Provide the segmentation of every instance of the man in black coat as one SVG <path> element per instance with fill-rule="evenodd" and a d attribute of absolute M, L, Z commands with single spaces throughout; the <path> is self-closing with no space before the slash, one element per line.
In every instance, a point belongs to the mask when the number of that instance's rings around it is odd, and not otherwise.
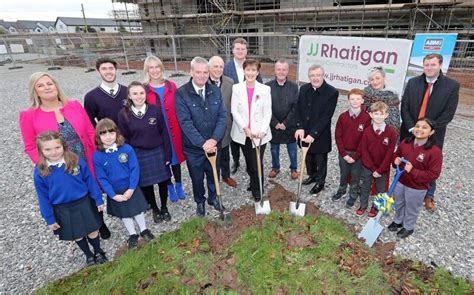
<path fill-rule="evenodd" d="M 402 98 L 401 107 L 401 116 L 402 120 L 401 131 L 401 139 L 409 137 L 418 118 L 426 117 L 435 121 L 436 126 L 434 135 L 436 139 L 436 143 L 442 150 L 447 126 L 452 120 L 455 114 L 458 103 L 460 86 L 458 82 L 443 75 L 441 70 L 443 59 L 442 55 L 438 54 L 427 54 L 423 60 L 423 67 L 424 73 L 409 80 L 406 87 Z M 425 206 L 428 210 L 432 210 L 436 207 L 433 200 L 437 182 L 433 182 L 426 195 L 425 202 Z"/>
<path fill-rule="evenodd" d="M 276 177 L 280 171 L 280 159 L 279 161 L 280 144 L 286 144 L 290 160 L 290 177 L 296 180 L 298 176 L 297 169 L 297 146 L 295 142 L 294 134 L 295 128 L 294 111 L 298 97 L 298 88 L 297 84 L 287 79 L 289 68 L 288 62 L 284 60 L 278 60 L 275 64 L 275 79 L 265 84 L 271 88 L 272 106 L 272 118 L 270 124 L 272 135 L 271 144 L 272 168 L 268 176 L 272 178 Z"/>
<path fill-rule="evenodd" d="M 339 94 L 337 89 L 327 83 L 324 79 L 324 69 L 318 65 L 312 65 L 308 70 L 308 75 L 311 82 L 304 85 L 300 88 L 299 97 L 295 111 L 296 127 L 295 138 L 311 144 L 305 161 L 308 177 L 302 184 L 316 183 L 310 191 L 311 194 L 316 194 L 323 190 L 327 173 L 327 159 L 332 147 L 331 138 L 331 120 L 335 110 Z"/>

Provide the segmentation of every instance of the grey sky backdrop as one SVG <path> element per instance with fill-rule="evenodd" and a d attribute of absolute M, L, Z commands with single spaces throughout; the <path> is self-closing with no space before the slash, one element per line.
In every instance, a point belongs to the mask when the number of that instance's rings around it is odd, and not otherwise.
<path fill-rule="evenodd" d="M 84 5 L 85 13 L 87 18 L 105 18 L 109 17 L 108 13 L 113 10 L 113 6 L 117 9 L 123 9 L 124 5 L 120 3 L 115 3 L 112 5 L 112 0 L 0 0 L 0 18 L 5 21 L 28 20 L 36 20 L 55 21 L 57 16 L 78 17 L 82 17 L 81 6 L 82 2 Z M 132 9 L 132 5 L 127 4 L 127 8 Z"/>

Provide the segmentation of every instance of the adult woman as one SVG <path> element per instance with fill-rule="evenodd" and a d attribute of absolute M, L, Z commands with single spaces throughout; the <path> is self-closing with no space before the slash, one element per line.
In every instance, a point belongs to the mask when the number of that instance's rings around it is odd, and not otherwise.
<path fill-rule="evenodd" d="M 257 169 L 256 155 L 252 141 L 252 138 L 257 144 L 261 139 L 261 148 L 260 157 L 262 160 L 266 144 L 272 137 L 270 129 L 270 123 L 272 115 L 271 96 L 271 91 L 269 86 L 257 82 L 256 79 L 259 73 L 260 64 L 257 60 L 251 59 L 246 59 L 243 65 L 245 79 L 243 82 L 233 85 L 231 104 L 231 110 L 233 118 L 233 123 L 231 131 L 231 138 L 237 143 L 241 145 L 246 162 L 247 172 L 250 178 L 250 187 L 253 197 L 257 202 L 261 197 L 259 187 Z M 263 172 L 263 163 L 260 164 Z"/>
<path fill-rule="evenodd" d="M 386 121 L 386 123 L 392 126 L 397 132 L 399 135 L 400 125 L 400 100 L 398 95 L 395 90 L 386 87 L 385 83 L 385 79 L 386 75 L 382 67 L 375 67 L 370 69 L 368 74 L 369 86 L 364 88 L 364 104 L 369 112 L 370 111 L 370 107 L 374 102 L 378 101 L 382 101 L 388 105 L 389 109 L 388 111 L 389 115 Z"/>
<path fill-rule="evenodd" d="M 180 126 L 176 114 L 174 100 L 176 86 L 174 82 L 169 80 L 164 79 L 164 65 L 158 57 L 151 55 L 146 58 L 144 62 L 144 70 L 145 84 L 147 95 L 146 99 L 148 104 L 161 106 L 163 116 L 170 139 L 172 150 L 171 168 L 175 181 L 174 187 L 171 181 L 168 187 L 168 194 L 172 202 L 176 202 L 178 199 L 185 199 L 185 194 L 182 186 L 181 177 L 181 164 L 185 159 L 182 149 L 182 139 Z"/>
<path fill-rule="evenodd" d="M 19 121 L 25 152 L 35 164 L 39 161 L 39 156 L 36 147 L 36 136 L 40 133 L 46 131 L 58 131 L 65 141 L 69 149 L 87 161 L 89 167 L 94 175 L 94 171 L 92 161 L 92 156 L 96 148 L 94 140 L 95 135 L 95 131 L 84 109 L 79 101 L 68 100 L 58 83 L 50 74 L 43 72 L 36 72 L 30 77 L 29 86 L 29 95 L 31 103 L 31 107 L 20 112 L 20 117 Z M 100 230 L 101 236 L 106 239 L 111 235 L 104 222 Z"/>

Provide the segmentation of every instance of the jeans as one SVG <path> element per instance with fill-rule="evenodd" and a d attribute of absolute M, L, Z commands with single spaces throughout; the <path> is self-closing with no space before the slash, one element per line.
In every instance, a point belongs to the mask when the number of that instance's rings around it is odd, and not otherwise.
<path fill-rule="evenodd" d="M 287 148 L 287 150 L 290 160 L 290 169 L 292 170 L 296 170 L 297 168 L 297 145 L 295 141 L 294 143 L 290 143 L 286 144 Z M 280 161 L 279 157 L 280 153 L 280 144 L 275 144 L 271 143 L 272 168 L 276 170 L 280 170 Z"/>

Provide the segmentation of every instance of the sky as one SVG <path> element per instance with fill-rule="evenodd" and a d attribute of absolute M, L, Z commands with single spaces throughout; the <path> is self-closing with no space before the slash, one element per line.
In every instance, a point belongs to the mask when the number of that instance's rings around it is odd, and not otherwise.
<path fill-rule="evenodd" d="M 124 9 L 124 4 L 120 3 L 113 3 L 112 7 L 112 0 L 0 0 L 0 18 L 5 21 L 28 20 L 32 20 L 55 21 L 57 16 L 70 17 L 82 17 L 81 6 L 83 2 L 86 18 L 109 18 L 109 12 L 113 10 L 113 6 L 116 10 L 120 9 Z M 131 4 L 127 4 L 128 9 L 132 8 Z"/>

